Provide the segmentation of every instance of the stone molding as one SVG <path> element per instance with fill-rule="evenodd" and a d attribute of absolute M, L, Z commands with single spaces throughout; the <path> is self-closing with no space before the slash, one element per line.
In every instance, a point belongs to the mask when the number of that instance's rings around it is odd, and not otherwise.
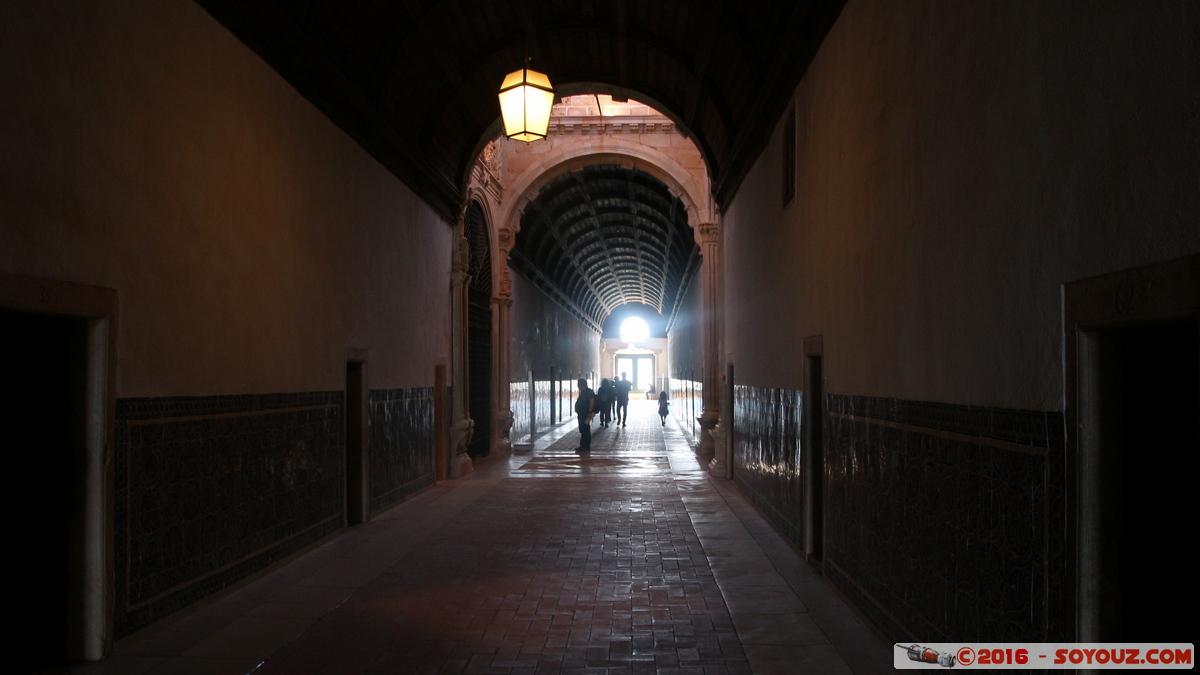
<path fill-rule="evenodd" d="M 677 134 L 674 122 L 662 116 L 618 116 L 602 117 L 591 116 L 589 117 L 557 117 L 552 119 L 548 132 L 561 135 L 572 134 L 666 134 Z"/>
<path fill-rule="evenodd" d="M 612 164 L 644 171 L 667 184 L 673 195 L 681 199 L 687 211 L 689 225 L 694 227 L 703 222 L 715 222 L 717 218 L 716 207 L 707 188 L 707 175 L 696 176 L 668 154 L 656 148 L 632 142 L 621 137 L 599 137 L 600 147 L 589 145 L 569 148 L 537 160 L 510 182 L 503 202 L 498 210 L 501 217 L 497 224 L 515 232 L 520 230 L 520 219 L 525 207 L 540 188 L 561 174 L 579 170 L 595 164 Z"/>

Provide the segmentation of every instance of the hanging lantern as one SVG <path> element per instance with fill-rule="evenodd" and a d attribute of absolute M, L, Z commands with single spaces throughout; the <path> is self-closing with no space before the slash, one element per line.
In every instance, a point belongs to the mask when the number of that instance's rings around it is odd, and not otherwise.
<path fill-rule="evenodd" d="M 526 68 L 506 75 L 499 92 L 499 98 L 505 131 L 505 135 L 509 138 L 528 142 L 546 138 L 554 97 L 553 89 L 547 75 Z"/>

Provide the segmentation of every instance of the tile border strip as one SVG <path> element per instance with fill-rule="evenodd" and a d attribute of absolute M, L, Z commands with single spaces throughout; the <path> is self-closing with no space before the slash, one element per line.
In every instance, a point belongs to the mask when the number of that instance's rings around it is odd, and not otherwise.
<path fill-rule="evenodd" d="M 967 436 L 975 443 L 984 438 L 1025 446 L 1060 449 L 1064 446 L 1063 414 L 1059 411 L 1035 411 L 875 397 L 826 394 L 827 410 L 832 415 L 838 414 L 855 418 L 900 424 L 925 433 L 932 429 Z"/>
<path fill-rule="evenodd" d="M 995 448 L 997 449 L 1036 455 L 1044 458 L 1050 450 L 1045 446 L 1037 445 L 1025 445 L 996 439 L 985 436 L 974 436 L 940 429 L 893 422 L 892 421 L 831 412 L 829 417 L 854 422 L 870 424 L 894 429 L 944 438 L 950 440 Z"/>

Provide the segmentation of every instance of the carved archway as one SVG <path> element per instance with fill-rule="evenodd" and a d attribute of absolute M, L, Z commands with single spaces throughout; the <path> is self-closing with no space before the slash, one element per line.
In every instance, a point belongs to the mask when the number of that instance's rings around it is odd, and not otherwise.
<path fill-rule="evenodd" d="M 612 165 L 642 172 L 660 181 L 682 203 L 693 240 L 700 246 L 702 263 L 699 276 L 703 283 L 704 407 L 699 452 L 711 457 L 715 449 L 711 432 L 718 422 L 720 388 L 717 381 L 723 366 L 723 317 L 721 298 L 719 211 L 711 195 L 711 182 L 704 160 L 696 147 L 672 130 L 668 133 L 658 132 L 671 138 L 666 144 L 646 143 L 638 133 L 601 133 L 554 136 L 558 143 L 541 153 L 526 153 L 521 166 L 519 153 L 510 157 L 503 140 L 483 144 L 470 176 L 468 192 L 488 207 L 494 242 L 494 260 L 496 348 L 496 383 L 507 383 L 511 378 L 508 356 L 511 291 L 508 264 L 525 209 L 542 188 L 567 173 L 577 172 L 596 165 Z M 496 427 L 507 431 L 512 419 L 508 390 L 496 391 Z M 493 448 L 510 448 L 502 431 L 496 436 Z M 515 162 L 506 171 L 505 162 Z"/>
<path fill-rule="evenodd" d="M 717 210 L 708 190 L 706 173 L 703 181 L 668 154 L 651 147 L 623 139 L 604 138 L 593 146 L 568 148 L 541 158 L 518 175 L 504 191 L 498 210 L 499 218 L 497 222 L 514 232 L 519 231 L 521 215 L 528 203 L 542 187 L 562 174 L 577 171 L 593 165 L 608 164 L 643 171 L 668 185 L 674 195 L 682 201 L 687 211 L 689 225 L 694 229 L 705 223 L 716 223 Z"/>

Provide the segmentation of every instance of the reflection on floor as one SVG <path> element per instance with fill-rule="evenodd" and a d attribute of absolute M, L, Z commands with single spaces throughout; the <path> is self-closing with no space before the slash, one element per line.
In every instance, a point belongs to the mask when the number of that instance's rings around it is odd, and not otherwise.
<path fill-rule="evenodd" d="M 113 659 L 64 671 L 77 673 L 476 673 L 892 673 L 890 651 L 754 512 L 728 482 L 709 480 L 673 422 L 661 428 L 654 402 L 631 401 L 629 427 L 594 429 L 591 455 L 577 456 L 578 432 L 568 423 L 539 440 L 533 451 L 483 463 L 470 478 L 445 482 L 193 612 L 118 645 Z"/>

